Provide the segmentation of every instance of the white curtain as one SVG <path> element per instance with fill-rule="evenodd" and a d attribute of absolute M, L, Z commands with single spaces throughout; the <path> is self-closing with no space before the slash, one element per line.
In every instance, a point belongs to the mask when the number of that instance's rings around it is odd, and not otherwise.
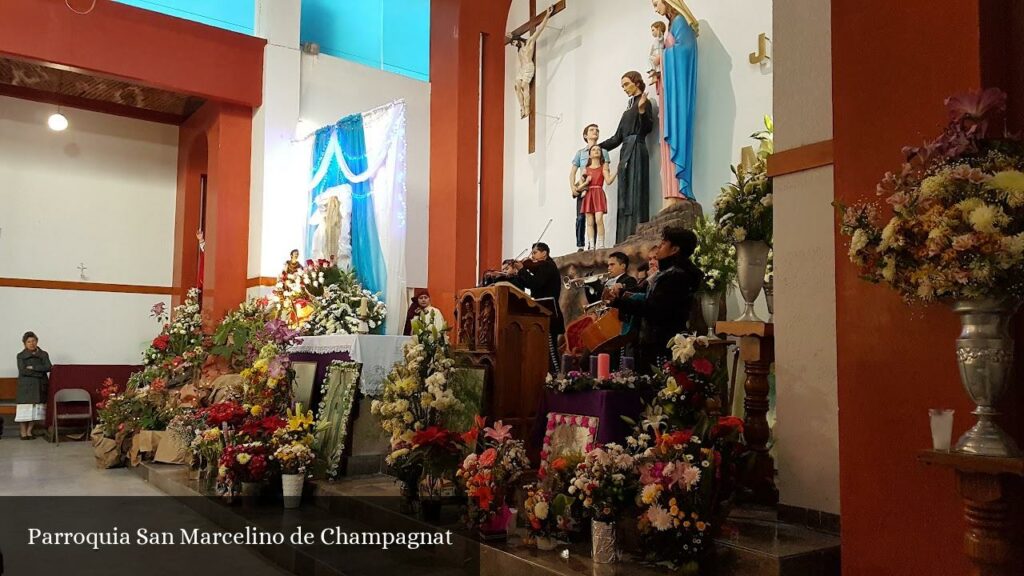
<path fill-rule="evenodd" d="M 381 159 L 371 180 L 374 208 L 381 246 L 387 269 L 387 287 L 385 301 L 388 307 L 387 333 L 399 334 L 404 326 L 407 305 L 406 294 L 407 287 L 405 250 L 406 232 L 406 105 L 403 99 L 364 114 L 364 127 L 367 155 L 371 159 Z"/>

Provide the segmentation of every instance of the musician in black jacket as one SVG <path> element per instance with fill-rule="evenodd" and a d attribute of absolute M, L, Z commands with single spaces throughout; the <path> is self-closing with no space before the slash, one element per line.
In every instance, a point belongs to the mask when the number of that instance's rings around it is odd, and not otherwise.
<path fill-rule="evenodd" d="M 550 249 L 546 243 L 538 242 L 532 246 L 530 262 L 516 262 L 518 278 L 523 285 L 530 291 L 530 295 L 542 305 L 552 312 L 550 320 L 550 336 L 549 341 L 550 367 L 553 372 L 558 370 L 557 348 L 558 336 L 564 333 L 565 327 L 559 304 L 562 282 L 561 276 L 557 265 L 550 256 Z"/>
<path fill-rule="evenodd" d="M 672 227 L 664 229 L 661 243 L 657 247 L 659 272 L 649 284 L 646 293 L 627 293 L 617 285 L 607 291 L 609 305 L 621 311 L 641 318 L 636 368 L 639 373 L 650 373 L 652 367 L 660 364 L 670 353 L 667 347 L 670 340 L 677 334 L 685 331 L 696 292 L 703 278 L 703 273 L 693 264 L 691 257 L 697 245 L 696 235 L 690 230 Z"/>

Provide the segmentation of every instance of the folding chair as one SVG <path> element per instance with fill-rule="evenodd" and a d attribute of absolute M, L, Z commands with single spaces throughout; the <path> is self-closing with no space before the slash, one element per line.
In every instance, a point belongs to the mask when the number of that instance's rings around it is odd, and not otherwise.
<path fill-rule="evenodd" d="M 59 445 L 59 421 L 84 420 L 88 420 L 88 426 L 86 436 L 92 430 L 93 424 L 93 412 L 92 399 L 90 393 L 86 390 L 79 388 L 63 389 L 56 392 L 54 398 L 53 420 L 55 445 Z M 61 414 L 60 409 L 61 404 L 79 403 L 84 402 L 88 407 L 88 413 L 80 412 Z"/>

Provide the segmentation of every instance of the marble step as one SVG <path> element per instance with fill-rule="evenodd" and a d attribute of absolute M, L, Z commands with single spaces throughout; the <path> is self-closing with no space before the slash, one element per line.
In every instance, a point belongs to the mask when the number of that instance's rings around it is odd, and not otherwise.
<path fill-rule="evenodd" d="M 444 507 L 440 525 L 432 525 L 398 511 L 398 488 L 391 477 L 380 475 L 346 478 L 333 482 L 315 482 L 301 510 L 282 510 L 278 501 L 255 507 L 226 506 L 210 497 L 186 498 L 207 495 L 201 482 L 188 480 L 183 467 L 147 463 L 135 469 L 138 474 L 169 495 L 179 497 L 196 510 L 222 526 L 234 530 L 249 524 L 265 529 L 288 531 L 300 524 L 312 531 L 335 525 L 354 531 L 370 530 L 398 532 L 452 530 L 454 546 L 442 546 L 429 555 L 352 554 L 344 549 L 327 547 L 277 546 L 256 548 L 264 557 L 293 574 L 342 576 L 403 574 L 412 571 L 418 574 L 461 574 L 533 576 L 626 574 L 640 576 L 668 575 L 671 571 L 643 564 L 628 558 L 613 566 L 591 563 L 588 543 L 565 545 L 547 553 L 523 543 L 522 533 L 512 535 L 506 543 L 481 543 L 461 526 L 456 505 Z M 740 509 L 733 513 L 717 546 L 716 564 L 707 574 L 738 576 L 839 576 L 839 537 L 775 521 L 773 511 Z"/>

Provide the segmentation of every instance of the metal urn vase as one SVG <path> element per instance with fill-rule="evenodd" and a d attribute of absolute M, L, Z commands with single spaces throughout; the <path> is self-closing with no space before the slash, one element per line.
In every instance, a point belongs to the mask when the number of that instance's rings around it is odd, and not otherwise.
<path fill-rule="evenodd" d="M 721 298 L 721 294 L 715 294 L 701 293 L 700 297 L 700 301 L 703 319 L 708 327 L 708 337 L 716 338 L 715 325 L 719 317 L 720 304 Z"/>
<path fill-rule="evenodd" d="M 741 316 L 734 321 L 746 321 L 761 322 L 754 312 L 754 302 L 762 290 L 766 271 L 769 246 L 765 241 L 754 241 L 748 240 L 737 244 L 737 266 L 739 289 L 745 304 L 745 308 Z"/>
<path fill-rule="evenodd" d="M 774 307 L 773 302 L 773 287 L 774 281 L 773 277 L 770 277 L 764 284 L 763 290 L 765 295 L 766 303 L 769 314 L 768 322 L 773 322 Z"/>
<path fill-rule="evenodd" d="M 952 308 L 961 318 L 962 330 L 956 342 L 957 361 L 963 386 L 977 407 L 973 414 L 977 415 L 978 422 L 960 438 L 955 447 L 956 452 L 985 456 L 1006 457 L 1016 457 L 1021 455 L 1018 445 L 993 420 L 1000 413 L 995 409 L 1008 385 L 1013 366 L 1014 344 L 1009 331 L 1010 322 L 1020 303 L 1016 299 L 1006 298 L 957 301 Z"/>

